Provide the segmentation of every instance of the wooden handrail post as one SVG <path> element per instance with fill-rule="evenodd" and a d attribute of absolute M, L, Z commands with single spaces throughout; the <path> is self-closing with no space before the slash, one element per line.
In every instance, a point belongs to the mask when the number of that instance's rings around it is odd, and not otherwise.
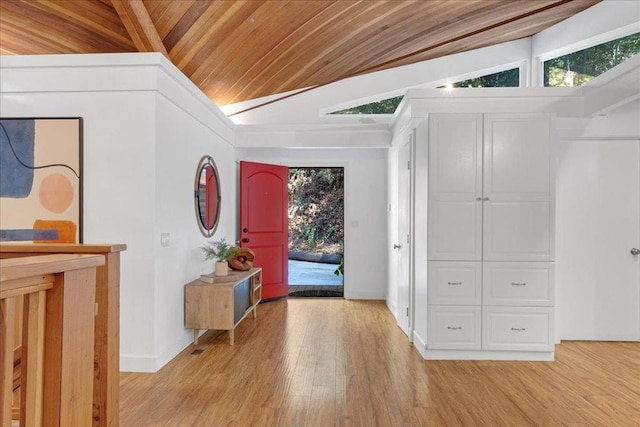
<path fill-rule="evenodd" d="M 4 344 L 0 351 L 0 422 L 2 427 L 11 425 L 12 407 L 13 364 L 13 345 L 15 338 L 15 332 L 13 322 L 15 318 L 15 310 L 16 298 L 7 298 L 5 299 L 0 299 L 0 342 Z"/>
<path fill-rule="evenodd" d="M 47 254 L 97 254 L 105 257 L 105 264 L 96 268 L 96 289 L 95 300 L 98 310 L 95 319 L 93 408 L 93 427 L 119 427 L 119 362 L 120 278 L 120 252 L 126 250 L 126 245 L 122 244 L 34 244 L 6 243 L 0 245 L 0 258 L 11 258 Z"/>
<path fill-rule="evenodd" d="M 45 326 L 46 291 L 39 291 L 24 296 L 24 319 L 21 364 L 21 393 L 20 404 L 21 426 L 35 426 L 41 424 L 43 407 L 42 402 L 44 378 L 44 348 Z"/>
<path fill-rule="evenodd" d="M 47 308 L 46 319 L 47 331 L 45 340 L 44 414 L 46 414 L 43 425 L 59 426 L 89 426 L 92 422 L 92 414 L 94 315 L 95 287 L 90 285 L 95 282 L 95 270 L 85 269 L 65 272 L 56 276 L 53 289 L 47 292 Z"/>
<path fill-rule="evenodd" d="M 39 256 L 0 260 L 0 336 L 2 344 L 0 355 L 1 377 L 0 390 L 3 427 L 11 425 L 11 396 L 13 389 L 13 344 L 15 340 L 15 305 L 18 298 L 24 298 L 24 320 L 21 363 L 22 375 L 20 380 L 21 398 L 20 425 L 67 426 L 88 426 L 92 424 L 94 331 L 96 267 L 104 264 L 104 257 L 97 255 L 45 255 Z"/>

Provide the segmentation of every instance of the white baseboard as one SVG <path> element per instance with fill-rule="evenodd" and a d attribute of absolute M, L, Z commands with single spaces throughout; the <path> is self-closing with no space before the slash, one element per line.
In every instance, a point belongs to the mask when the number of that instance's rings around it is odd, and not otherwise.
<path fill-rule="evenodd" d="M 191 330 L 188 330 L 189 333 L 178 342 L 164 349 L 156 358 L 156 362 L 157 370 L 161 369 L 165 365 L 192 344 L 193 335 Z M 201 330 L 199 336 L 200 336 L 207 332 L 207 330 Z"/>
<path fill-rule="evenodd" d="M 120 372 L 130 372 L 153 373 L 157 372 L 157 368 L 156 357 L 152 355 L 120 355 Z"/>
<path fill-rule="evenodd" d="M 120 370 L 123 372 L 137 372 L 152 373 L 156 372 L 192 344 L 192 334 L 190 329 L 189 334 L 185 335 L 181 340 L 166 348 L 158 355 L 123 355 L 120 359 Z M 206 330 L 200 330 L 200 336 L 207 332 Z"/>
<path fill-rule="evenodd" d="M 554 361 L 554 352 L 499 351 L 473 350 L 425 350 L 422 358 L 428 360 L 485 360 L 508 361 Z"/>
<path fill-rule="evenodd" d="M 396 307 L 396 306 L 391 303 L 391 302 L 388 297 L 385 301 L 387 307 L 392 314 L 396 319 L 397 322 Z"/>
<path fill-rule="evenodd" d="M 345 287 L 345 299 L 356 300 L 386 300 L 386 295 L 384 290 L 378 291 L 357 291 L 349 290 Z"/>
<path fill-rule="evenodd" d="M 427 359 L 426 354 L 426 343 L 418 333 L 414 330 L 413 333 L 413 342 L 415 347 L 424 359 Z"/>

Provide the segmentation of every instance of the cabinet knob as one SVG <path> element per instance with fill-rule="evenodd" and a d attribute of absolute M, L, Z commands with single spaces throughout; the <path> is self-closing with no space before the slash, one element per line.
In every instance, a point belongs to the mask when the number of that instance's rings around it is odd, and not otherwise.
<path fill-rule="evenodd" d="M 395 244 L 393 245 L 393 249 L 400 249 L 401 247 L 401 245 Z"/>
<path fill-rule="evenodd" d="M 632 248 L 630 252 L 630 253 L 632 253 L 630 254 L 635 256 L 640 255 L 640 249 L 636 248 Z"/>

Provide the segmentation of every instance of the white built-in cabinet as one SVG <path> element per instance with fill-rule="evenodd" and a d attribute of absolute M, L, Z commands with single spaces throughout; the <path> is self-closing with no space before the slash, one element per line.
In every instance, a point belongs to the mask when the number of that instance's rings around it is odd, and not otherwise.
<path fill-rule="evenodd" d="M 554 344 L 553 327 L 554 285 L 554 172 L 551 160 L 554 126 L 553 117 L 545 114 L 433 114 L 428 117 L 428 232 L 427 244 L 428 268 L 427 357 L 439 358 L 553 359 Z"/>

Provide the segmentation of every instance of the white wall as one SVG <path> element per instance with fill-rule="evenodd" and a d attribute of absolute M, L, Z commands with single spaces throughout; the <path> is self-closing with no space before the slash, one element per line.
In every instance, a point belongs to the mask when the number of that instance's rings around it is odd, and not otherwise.
<path fill-rule="evenodd" d="M 223 189 L 223 214 L 217 235 L 234 236 L 236 196 L 233 143 L 233 126 L 198 89 L 159 54 L 124 54 L 120 55 L 78 55 L 3 57 L 0 66 L 0 111 L 4 117 L 84 117 L 84 240 L 89 243 L 127 243 L 121 259 L 121 369 L 127 371 L 155 371 L 190 343 L 192 334 L 184 328 L 183 305 L 183 285 L 208 269 L 201 261 L 197 248 L 204 240 L 196 224 L 193 197 L 196 168 L 201 155 L 210 154 L 215 158 L 220 170 Z M 170 232 L 170 247 L 160 247 L 160 232 Z"/>
<path fill-rule="evenodd" d="M 386 294 L 387 262 L 387 232 L 386 213 L 387 191 L 387 160 L 386 149 L 376 148 L 356 149 L 244 148 L 238 148 L 237 153 L 237 160 L 251 161 L 295 167 L 307 166 L 326 167 L 345 167 L 345 238 L 345 266 L 344 287 L 345 299 L 384 299 Z M 352 138 L 357 140 L 358 136 L 355 131 Z M 310 134 L 310 139 L 317 138 Z M 300 138 L 305 139 L 304 133 Z"/>
<path fill-rule="evenodd" d="M 183 349 L 193 338 L 192 331 L 184 329 L 184 284 L 194 280 L 198 274 L 214 271 L 212 261 L 204 262 L 200 247 L 206 240 L 197 227 L 193 195 L 196 168 L 201 157 L 206 154 L 214 157 L 220 178 L 221 190 L 221 208 L 220 221 L 213 238 L 226 237 L 226 241 L 235 242 L 237 233 L 237 206 L 236 168 L 233 148 L 218 130 L 197 121 L 179 105 L 158 94 L 157 101 L 155 176 L 155 205 L 156 217 L 153 240 L 155 267 L 155 314 L 154 329 L 157 368 L 161 367 Z M 160 233 L 170 233 L 170 247 L 160 247 Z"/>

